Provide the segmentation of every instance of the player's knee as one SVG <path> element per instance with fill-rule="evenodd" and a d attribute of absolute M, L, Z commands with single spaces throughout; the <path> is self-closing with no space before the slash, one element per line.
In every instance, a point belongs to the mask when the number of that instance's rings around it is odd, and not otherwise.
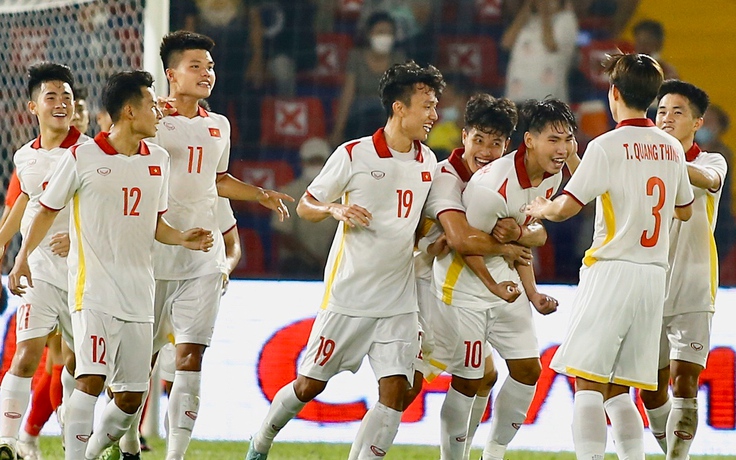
<path fill-rule="evenodd" d="M 468 397 L 474 397 L 477 393 L 481 385 L 481 379 L 469 379 L 461 378 L 457 376 L 453 375 L 451 382 L 451 385 L 454 390 Z"/>
<path fill-rule="evenodd" d="M 484 393 L 482 394 L 487 394 L 492 388 L 498 380 L 498 373 L 495 368 L 486 371 L 481 381 L 478 391 Z"/>
<path fill-rule="evenodd" d="M 403 410 L 406 410 L 418 396 L 422 389 L 423 383 L 423 379 L 420 374 L 420 378 L 415 378 L 414 382 L 411 388 L 408 389 L 404 397 L 403 406 Z"/>
<path fill-rule="evenodd" d="M 672 388 L 673 396 L 679 398 L 694 398 L 697 396 L 699 375 L 683 374 L 673 375 L 672 384 Z"/>
<path fill-rule="evenodd" d="M 114 398 L 116 406 L 122 411 L 128 414 L 134 414 L 142 404 L 142 397 L 143 393 L 135 392 L 119 392 L 114 394 Z"/>
<path fill-rule="evenodd" d="M 404 403 L 405 397 L 409 389 L 409 383 L 406 377 L 402 375 L 400 376 L 392 376 L 381 378 L 379 381 L 379 402 L 390 408 L 398 411 L 402 411 L 405 405 Z"/>
<path fill-rule="evenodd" d="M 33 346 L 33 344 L 25 344 L 25 342 L 21 342 L 18 347 L 12 361 L 10 369 L 11 373 L 17 376 L 27 378 L 33 376 L 38 367 L 43 349 L 43 344 L 41 344 L 40 350 Z"/>
<path fill-rule="evenodd" d="M 190 371 L 196 372 L 201 371 L 202 361 L 205 348 L 204 346 L 189 346 L 184 348 L 182 353 L 177 347 L 176 368 L 177 370 Z"/>
<path fill-rule="evenodd" d="M 326 382 L 321 381 L 299 375 L 297 379 L 293 384 L 295 393 L 298 399 L 303 402 L 308 402 L 312 400 L 324 390 L 326 386 Z"/>
<path fill-rule="evenodd" d="M 524 360 L 520 360 L 512 366 L 509 361 L 509 373 L 511 377 L 518 382 L 528 385 L 535 385 L 540 378 L 542 369 L 540 361 L 537 359 L 526 359 Z"/>

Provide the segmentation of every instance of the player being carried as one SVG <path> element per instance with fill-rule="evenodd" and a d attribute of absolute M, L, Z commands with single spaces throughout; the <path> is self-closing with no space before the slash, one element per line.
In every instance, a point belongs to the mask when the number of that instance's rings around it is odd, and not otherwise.
<path fill-rule="evenodd" d="M 683 146 L 689 179 L 695 198 L 693 205 L 693 217 L 687 222 L 676 220 L 669 226 L 669 269 L 662 330 L 659 345 L 659 365 L 658 386 L 656 391 L 643 390 L 640 394 L 644 403 L 652 432 L 669 459 L 686 460 L 698 425 L 697 397 L 699 376 L 705 366 L 710 348 L 710 333 L 718 282 L 718 262 L 714 236 L 718 207 L 727 170 L 727 162 L 721 154 L 702 151 L 694 141 L 695 134 L 703 124 L 703 116 L 709 105 L 709 99 L 705 92 L 692 84 L 677 80 L 666 80 L 660 89 L 656 124 L 661 129 L 677 138 Z M 673 396 L 669 399 L 668 390 L 671 379 Z"/>
<path fill-rule="evenodd" d="M 71 201 L 71 246 L 68 258 L 69 272 L 69 307 L 71 311 L 76 361 L 76 388 L 69 399 L 65 412 L 65 456 L 68 460 L 95 459 L 107 445 L 116 440 L 127 430 L 141 404 L 142 396 L 148 385 L 152 340 L 154 282 L 152 257 L 154 241 L 207 251 L 212 245 L 211 231 L 195 228 L 182 232 L 170 227 L 162 217 L 167 208 L 168 156 L 165 150 L 142 140 L 155 134 L 161 114 L 157 107 L 152 88 L 152 77 L 147 72 L 133 71 L 115 74 L 107 81 L 103 94 L 103 102 L 114 123 L 110 133 L 100 133 L 95 139 L 69 149 L 60 161 L 39 201 L 42 207 L 34 217 L 9 277 L 10 290 L 17 294 L 24 294 L 28 288 L 23 284 L 23 277 L 32 289 L 35 284 L 29 264 L 29 257 L 48 232 L 60 211 Z M 92 435 L 95 403 L 107 383 L 113 392 L 113 398 L 106 407 L 99 424 Z"/>
<path fill-rule="evenodd" d="M 506 361 L 510 373 L 500 390 L 494 406 L 491 432 L 483 455 L 484 459 L 503 458 L 507 446 L 525 420 L 541 370 L 538 345 L 529 302 L 543 315 L 556 311 L 557 301 L 537 291 L 532 265 L 516 263 L 512 268 L 502 256 L 482 256 L 453 254 L 436 260 L 434 266 L 435 295 L 445 304 L 454 307 L 450 310 L 455 316 L 453 323 L 457 325 L 456 339 L 452 347 L 434 355 L 434 359 L 445 364 L 453 375 L 453 381 L 444 406 L 455 406 L 453 411 L 444 411 L 445 423 L 455 428 L 447 433 L 462 440 L 465 435 L 458 421 L 467 419 L 472 403 L 471 397 L 479 385 L 483 370 L 482 359 L 484 342 L 488 341 Z M 562 180 L 561 171 L 569 157 L 576 157 L 574 137 L 575 120 L 568 106 L 559 100 L 531 101 L 520 112 L 527 128 L 523 143 L 518 150 L 484 167 L 472 177 L 462 196 L 468 223 L 483 232 L 492 232 L 499 219 L 510 217 L 520 226 L 532 222 L 522 212 L 524 206 L 538 196 L 553 196 Z M 459 460 L 460 447 L 456 446 L 445 458 Z"/>
<path fill-rule="evenodd" d="M 667 229 L 674 217 L 686 220 L 692 215 L 693 192 L 688 181 L 684 152 L 679 141 L 656 127 L 644 114 L 657 95 L 663 80 L 662 68 L 653 58 L 639 54 L 617 54 L 608 57 L 605 66 L 611 84 L 608 95 L 612 117 L 618 122 L 617 128 L 590 141 L 577 172 L 564 189 L 564 194 L 551 201 L 543 196 L 527 207 L 527 213 L 533 217 L 555 221 L 562 221 L 578 213 L 586 203 L 596 198 L 595 232 L 592 246 L 585 254 L 568 333 L 550 363 L 553 370 L 576 378 L 573 417 L 573 438 L 577 459 L 600 460 L 604 455 L 607 433 L 606 414 L 610 420 L 618 457 L 644 459 L 642 419 L 629 393 L 631 386 L 646 390 L 655 390 L 657 386 L 658 343 L 662 322 L 669 245 Z"/>
<path fill-rule="evenodd" d="M 70 312 L 67 303 L 67 265 L 65 256 L 68 249 L 69 214 L 67 210 L 48 231 L 49 235 L 39 242 L 39 249 L 32 254 L 28 261 L 35 275 L 36 283 L 23 294 L 23 304 L 19 307 L 16 319 L 16 334 L 17 346 L 9 371 L 5 374 L 0 389 L 0 459 L 14 459 L 20 424 L 28 406 L 31 389 L 31 381 L 40 361 L 48 336 L 58 328 L 67 344 L 73 346 Z M 42 207 L 39 200 L 46 183 L 66 150 L 76 144 L 89 140 L 71 125 L 74 110 L 73 77 L 69 67 L 46 62 L 29 67 L 28 73 L 29 109 L 39 120 L 39 136 L 19 149 L 13 157 L 21 192 L 0 232 L 0 247 L 4 247 L 19 229 L 27 236 L 30 223 Z M 24 455 L 34 455 L 38 450 L 37 439 L 26 438 L 20 446 Z M 74 372 L 72 358 L 69 371 L 64 373 Z"/>

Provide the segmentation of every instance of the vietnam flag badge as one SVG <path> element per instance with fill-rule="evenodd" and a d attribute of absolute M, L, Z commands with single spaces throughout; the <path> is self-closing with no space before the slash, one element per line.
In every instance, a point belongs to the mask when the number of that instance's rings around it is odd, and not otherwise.
<path fill-rule="evenodd" d="M 162 175 L 161 168 L 160 166 L 149 166 L 149 174 L 152 176 L 160 176 Z"/>

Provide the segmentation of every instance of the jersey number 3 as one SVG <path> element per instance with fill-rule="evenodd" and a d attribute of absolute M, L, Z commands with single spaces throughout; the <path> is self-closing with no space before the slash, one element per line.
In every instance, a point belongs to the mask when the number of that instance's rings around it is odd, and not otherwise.
<path fill-rule="evenodd" d="M 653 176 L 647 181 L 646 188 L 647 196 L 654 196 L 655 187 L 658 189 L 658 199 L 656 205 L 652 208 L 652 212 L 655 222 L 654 229 L 649 236 L 647 230 L 643 231 L 640 240 L 641 246 L 648 248 L 656 246 L 660 234 L 662 219 L 660 212 L 665 202 L 666 195 L 664 182 L 659 177 Z"/>

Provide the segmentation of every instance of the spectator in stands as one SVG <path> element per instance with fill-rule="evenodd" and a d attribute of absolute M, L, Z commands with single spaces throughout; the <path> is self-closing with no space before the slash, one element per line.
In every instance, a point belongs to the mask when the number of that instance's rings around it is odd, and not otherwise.
<path fill-rule="evenodd" d="M 278 94 L 284 96 L 293 96 L 296 92 L 296 73 L 314 68 L 317 62 L 316 47 L 315 20 L 317 9 L 316 0 L 272 0 L 267 2 L 262 2 L 258 8 L 261 17 L 264 48 L 269 78 L 275 81 Z"/>
<path fill-rule="evenodd" d="M 435 153 L 439 161 L 448 157 L 452 150 L 462 144 L 462 131 L 464 127 L 464 113 L 469 97 L 474 91 L 473 85 L 469 78 L 460 72 L 443 72 L 446 84 L 438 110 L 438 120 L 434 125 L 428 136 L 426 143 Z"/>
<path fill-rule="evenodd" d="M 664 72 L 665 79 L 675 79 L 679 78 L 677 70 L 662 58 L 661 53 L 664 43 L 665 36 L 664 29 L 661 23 L 657 21 L 648 19 L 638 22 L 634 27 L 634 46 L 637 53 L 647 54 L 658 61 Z"/>
<path fill-rule="evenodd" d="M 543 99 L 549 95 L 569 102 L 568 75 L 575 56 L 578 28 L 577 19 L 570 2 L 566 0 L 524 0 L 522 7 L 502 36 L 501 47 L 510 51 L 510 55 L 506 78 L 507 82 L 505 96 L 517 102 L 529 99 Z"/>
<path fill-rule="evenodd" d="M 293 279 L 310 279 L 317 280 L 322 279 L 325 265 L 337 224 L 334 219 L 328 219 L 315 223 L 296 217 L 295 203 L 288 203 L 287 206 L 293 218 L 280 222 L 278 218 L 272 220 L 271 226 L 278 235 L 279 247 L 279 274 L 283 277 Z M 284 192 L 296 197 L 302 196 L 307 187 L 320 171 L 331 152 L 330 145 L 323 138 L 311 138 L 304 142 L 300 148 L 301 172 L 300 176 L 284 187 Z"/>
<path fill-rule="evenodd" d="M 380 77 L 391 65 L 405 60 L 404 52 L 396 51 L 394 45 L 396 41 L 396 25 L 390 14 L 383 12 L 379 12 L 372 15 L 368 20 L 355 49 L 351 50 L 348 58 L 345 81 L 339 101 L 333 129 L 329 141 L 335 147 L 345 140 L 369 135 L 385 124 L 386 116 L 376 90 Z"/>
<path fill-rule="evenodd" d="M 75 106 L 74 114 L 70 123 L 82 133 L 86 135 L 90 122 L 90 115 L 87 102 L 88 96 L 88 92 L 85 87 L 77 86 L 75 89 L 75 98 L 74 102 Z"/>

